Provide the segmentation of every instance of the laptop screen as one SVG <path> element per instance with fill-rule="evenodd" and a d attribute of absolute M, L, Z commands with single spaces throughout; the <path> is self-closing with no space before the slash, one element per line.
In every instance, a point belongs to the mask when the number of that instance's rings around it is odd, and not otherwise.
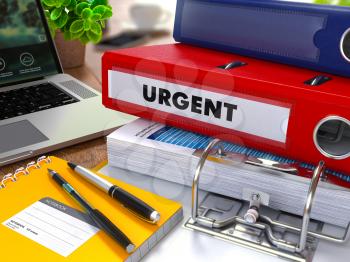
<path fill-rule="evenodd" d="M 47 26 L 42 19 L 45 19 L 36 1 L 37 0 L 0 0 L 0 86 L 8 85 L 16 82 L 20 82 L 58 73 L 61 71 L 53 45 L 48 33 Z"/>

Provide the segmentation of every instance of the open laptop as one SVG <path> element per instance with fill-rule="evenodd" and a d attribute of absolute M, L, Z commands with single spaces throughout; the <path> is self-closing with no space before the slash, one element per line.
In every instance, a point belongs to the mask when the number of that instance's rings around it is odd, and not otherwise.
<path fill-rule="evenodd" d="M 0 166 L 5 165 L 26 158 L 107 134 L 117 127 L 135 118 L 134 117 L 104 108 L 100 94 L 88 86 L 69 75 L 63 73 L 56 50 L 49 32 L 45 17 L 39 0 L 0 0 L 0 9 Z"/>

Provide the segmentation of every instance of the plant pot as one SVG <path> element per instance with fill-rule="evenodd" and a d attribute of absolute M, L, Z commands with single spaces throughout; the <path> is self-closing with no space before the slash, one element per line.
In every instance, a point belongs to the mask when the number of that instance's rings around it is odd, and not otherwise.
<path fill-rule="evenodd" d="M 78 67 L 84 65 L 85 59 L 85 45 L 84 45 L 78 40 L 68 41 L 64 40 L 64 37 L 62 32 L 58 31 L 56 34 L 55 41 L 56 46 L 62 66 L 64 69 L 68 69 Z"/>

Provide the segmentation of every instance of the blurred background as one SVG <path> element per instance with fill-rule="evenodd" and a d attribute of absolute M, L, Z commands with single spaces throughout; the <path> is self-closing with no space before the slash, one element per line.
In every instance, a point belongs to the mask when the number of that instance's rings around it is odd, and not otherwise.
<path fill-rule="evenodd" d="M 104 37 L 107 40 L 98 45 L 88 44 L 86 52 L 86 65 L 92 70 L 96 77 L 101 80 L 101 56 L 105 50 L 144 45 L 148 45 L 173 43 L 172 32 L 175 14 L 176 0 L 110 0 L 109 3 L 113 8 L 113 17 L 108 21 L 108 25 Z"/>

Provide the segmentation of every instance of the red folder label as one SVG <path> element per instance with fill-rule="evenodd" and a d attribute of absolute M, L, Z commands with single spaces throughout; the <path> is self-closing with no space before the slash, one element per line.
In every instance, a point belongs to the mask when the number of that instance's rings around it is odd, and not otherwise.
<path fill-rule="evenodd" d="M 231 95 L 223 94 L 192 87 L 150 78 L 118 71 L 109 70 L 109 82 L 108 97 L 114 99 L 153 109 L 200 121 L 218 126 L 283 143 L 286 143 L 287 132 L 290 113 L 290 107 L 280 105 L 278 102 L 274 103 L 265 102 L 258 98 L 247 98 L 247 96 Z"/>

